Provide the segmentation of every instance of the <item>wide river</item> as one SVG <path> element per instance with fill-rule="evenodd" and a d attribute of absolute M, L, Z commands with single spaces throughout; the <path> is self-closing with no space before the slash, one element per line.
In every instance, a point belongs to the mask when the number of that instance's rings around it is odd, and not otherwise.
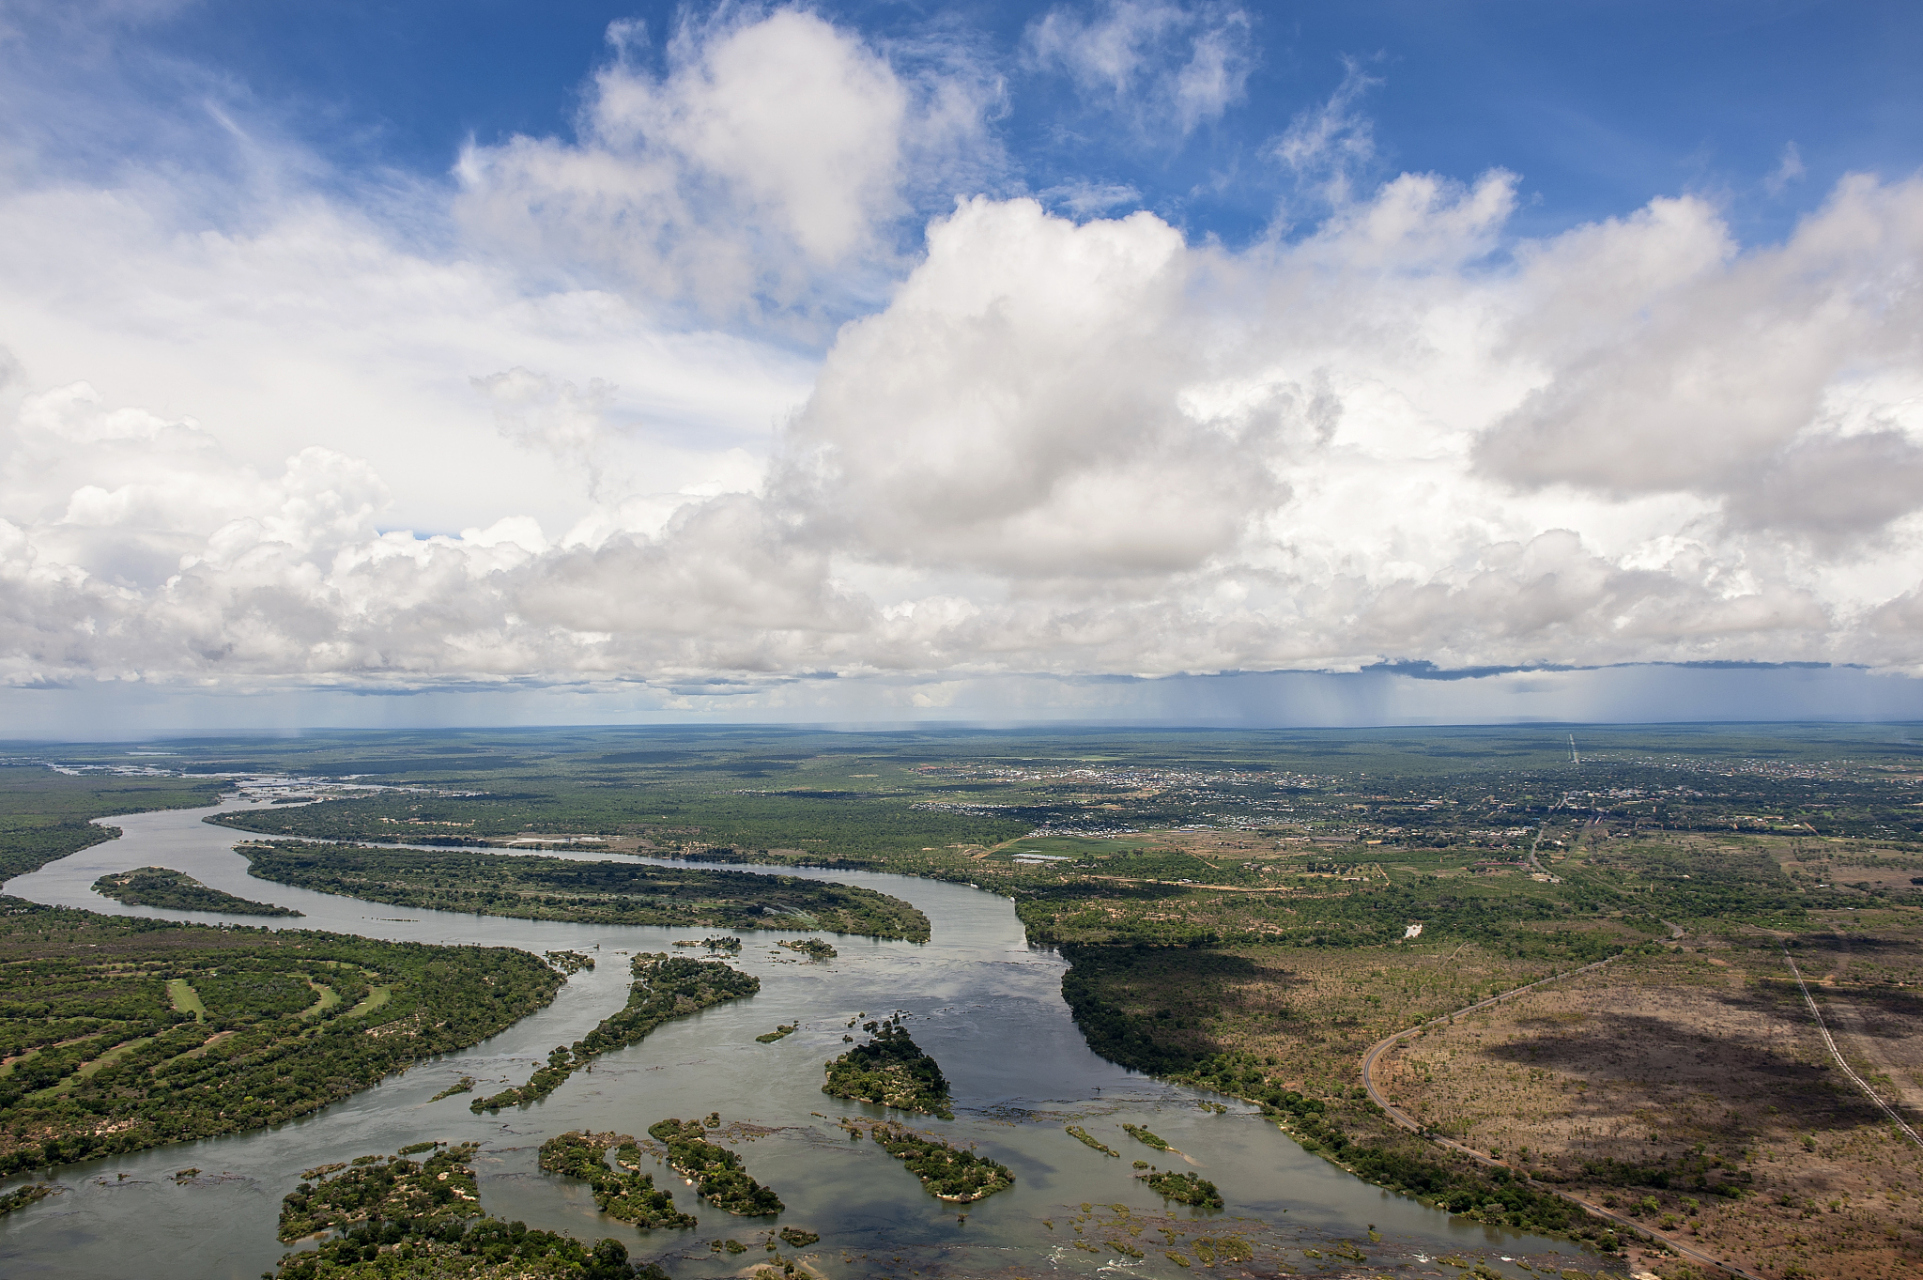
<path fill-rule="evenodd" d="M 1524 1275 L 1508 1259 L 1592 1270 L 1598 1263 L 1571 1245 L 1481 1226 L 1381 1191 L 1308 1154 L 1241 1102 L 1219 1115 L 1199 1105 L 1215 1096 L 1162 1083 L 1098 1058 L 1081 1037 L 1059 992 L 1065 961 L 1027 943 L 1009 900 L 968 886 L 870 872 L 797 872 L 879 890 L 914 903 L 934 926 L 926 945 L 835 936 L 838 959 L 808 964 L 771 945 L 781 934 L 750 934 L 739 966 L 761 978 L 760 994 L 666 1024 L 639 1044 L 602 1057 L 541 1103 L 491 1116 L 470 1114 L 467 1095 L 428 1100 L 466 1074 L 484 1091 L 523 1081 L 553 1046 L 572 1043 L 626 1001 L 629 955 L 700 935 L 685 929 L 564 924 L 402 909 L 250 879 L 233 830 L 203 822 L 207 809 L 104 818 L 124 834 L 6 883 L 8 895 L 99 912 L 258 925 L 261 920 L 123 906 L 90 890 L 101 874 L 154 864 L 178 869 L 216 888 L 306 913 L 270 923 L 389 939 L 588 951 L 600 963 L 571 977 L 551 1006 L 467 1051 L 437 1059 L 285 1126 L 60 1168 L 62 1193 L 0 1220 L 0 1275 L 12 1280 L 255 1280 L 287 1250 L 274 1239 L 278 1204 L 306 1168 L 428 1140 L 478 1141 L 481 1203 L 496 1215 L 592 1239 L 611 1234 L 683 1280 L 741 1274 L 774 1225 L 799 1225 L 822 1236 L 801 1255 L 828 1277 L 1122 1272 L 1182 1276 L 1161 1227 L 1192 1237 L 1238 1232 L 1257 1247 L 1257 1270 L 1353 1273 L 1358 1246 L 1370 1272 L 1462 1274 L 1440 1258 L 1483 1259 L 1506 1275 Z M 642 1135 L 656 1119 L 712 1113 L 772 1130 L 738 1146 L 750 1172 L 787 1202 L 781 1220 L 734 1218 L 701 1202 L 663 1165 L 656 1176 L 701 1223 L 695 1231 L 643 1233 L 598 1213 L 584 1185 L 539 1173 L 535 1154 L 544 1138 L 582 1127 Z M 1002 1161 L 1016 1173 L 1016 1187 L 960 1211 L 925 1194 L 914 1177 L 869 1141 L 851 1142 L 832 1120 L 886 1113 L 822 1094 L 822 1063 L 842 1050 L 850 1019 L 897 1012 L 951 1080 L 957 1120 L 907 1119 Z M 1222 1190 L 1227 1209 L 1209 1214 L 1165 1202 L 1130 1175 L 1133 1159 L 1174 1160 L 1126 1137 L 1123 1122 L 1147 1125 Z M 1077 1122 L 1126 1157 L 1112 1159 L 1065 1134 Z M 1074 1247 L 1112 1237 L 1133 1244 L 1145 1257 Z M 756 1246 L 750 1254 L 715 1253 L 709 1243 L 726 1235 Z M 799 1032 L 766 1046 L 754 1039 L 779 1024 L 800 1023 Z M 1143 1231 L 1133 1237 L 1112 1227 L 1123 1205 Z"/>

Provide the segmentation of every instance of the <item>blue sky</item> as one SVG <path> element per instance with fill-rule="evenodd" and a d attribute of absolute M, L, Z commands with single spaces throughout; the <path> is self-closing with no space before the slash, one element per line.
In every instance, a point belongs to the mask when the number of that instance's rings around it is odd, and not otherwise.
<path fill-rule="evenodd" d="M 1426 169 L 1465 179 L 1494 166 L 1522 174 L 1526 202 L 1515 229 L 1538 234 L 1632 209 L 1652 196 L 1691 189 L 1715 192 L 1746 239 L 1778 238 L 1848 170 L 1910 171 L 1923 161 L 1923 12 L 1915 4 L 1734 0 L 1712 3 L 1397 3 L 1279 4 L 1249 11 L 1247 95 L 1215 123 L 1184 140 L 1120 131 L 1061 75 L 1023 58 L 1024 35 L 1043 5 L 818 5 L 815 10 L 885 43 L 958 47 L 1008 76 L 1008 108 L 997 129 L 1012 151 L 1011 186 L 1038 191 L 1072 180 L 1132 185 L 1148 206 L 1195 232 L 1238 242 L 1262 231 L 1288 187 L 1287 175 L 1260 155 L 1265 142 L 1338 89 L 1351 63 L 1372 81 L 1359 102 L 1373 124 L 1379 172 Z M 353 175 L 388 167 L 423 176 L 446 172 L 465 139 L 569 132 L 586 69 L 605 58 L 609 22 L 643 22 L 659 50 L 684 6 L 481 2 L 255 4 L 232 0 L 189 5 L 128 29 L 112 60 L 118 72 L 161 101 L 216 83 Z M 1797 182 L 1769 187 L 1792 143 L 1805 170 Z"/>
<path fill-rule="evenodd" d="M 1692 714 L 1810 714 L 1810 664 L 1834 664 L 1838 714 L 1908 713 L 1923 644 L 1923 13 L 1909 4 L 1378 3 L 1247 6 L 1220 0 L 991 5 L 288 4 L 10 1 L 0 15 L 0 703 L 38 723 L 104 724 L 117 698 L 154 726 L 304 715 L 374 720 L 578 717 L 583 697 L 627 716 L 810 719 L 1023 715 L 1169 718 L 1170 691 L 1287 672 L 1258 704 L 1277 720 L 1585 717 L 1610 700 Z M 1405 664 L 1487 673 L 1438 692 Z M 1687 674 L 1739 662 L 1743 687 Z"/>

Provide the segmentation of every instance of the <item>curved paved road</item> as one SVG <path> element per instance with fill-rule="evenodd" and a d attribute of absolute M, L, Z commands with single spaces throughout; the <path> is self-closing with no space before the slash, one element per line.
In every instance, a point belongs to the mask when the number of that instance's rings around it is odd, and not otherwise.
<path fill-rule="evenodd" d="M 1392 1103 L 1377 1086 L 1372 1073 L 1382 1055 L 1396 1044 L 1428 1028 L 1489 1007 L 1546 984 L 1602 968 L 1620 957 L 1612 957 L 1519 987 L 1394 1034 L 1372 1045 L 1363 1056 L 1361 1067 L 1364 1087 L 1370 1100 L 1376 1103 L 1395 1123 L 1443 1147 L 1467 1156 L 1483 1165 L 1506 1169 L 1537 1191 L 1547 1192 L 1571 1202 L 1592 1214 L 1657 1239 L 1682 1256 L 1752 1280 L 1762 1280 L 1766 1278 L 1714 1256 L 1636 1220 L 1590 1202 L 1575 1195 L 1537 1182 L 1526 1174 L 1455 1141 L 1430 1133 L 1414 1118 Z"/>

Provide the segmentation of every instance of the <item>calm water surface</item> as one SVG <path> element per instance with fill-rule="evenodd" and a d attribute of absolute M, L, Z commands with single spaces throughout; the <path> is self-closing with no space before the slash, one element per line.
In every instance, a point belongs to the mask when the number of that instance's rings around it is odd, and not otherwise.
<path fill-rule="evenodd" d="M 760 1247 L 774 1225 L 799 1225 L 822 1236 L 802 1257 L 829 1278 L 945 1273 L 1182 1275 L 1160 1227 L 1192 1236 L 1238 1230 L 1257 1246 L 1254 1272 L 1355 1273 L 1328 1250 L 1353 1241 L 1368 1258 L 1368 1272 L 1461 1274 L 1435 1260 L 1452 1253 L 1521 1276 L 1503 1257 L 1593 1268 L 1571 1245 L 1470 1224 L 1376 1189 L 1307 1154 L 1243 1103 L 1218 1116 L 1197 1105 L 1213 1095 L 1161 1083 L 1096 1057 L 1074 1026 L 1059 991 L 1065 963 L 1053 952 L 1028 946 L 1010 901 L 972 887 L 870 872 L 794 872 L 877 889 L 914 903 L 934 925 L 927 945 L 836 936 L 837 960 L 808 964 L 771 945 L 780 934 L 748 935 L 740 967 L 761 977 L 761 993 L 663 1026 L 638 1045 L 603 1056 L 540 1104 L 487 1117 L 470 1114 L 467 1095 L 427 1101 L 464 1074 L 478 1078 L 477 1093 L 523 1081 L 553 1046 L 572 1043 L 626 1001 L 628 955 L 700 935 L 688 929 L 561 924 L 396 908 L 251 879 L 233 845 L 245 835 L 201 821 L 208 809 L 106 818 L 124 834 L 5 884 L 8 895 L 107 913 L 260 925 L 260 919 L 124 906 L 91 892 L 100 875 L 151 864 L 176 868 L 217 889 L 302 910 L 305 918 L 268 923 L 387 939 L 589 951 L 600 964 L 571 978 L 551 1006 L 468 1051 L 435 1060 L 284 1127 L 61 1168 L 62 1193 L 0 1221 L 0 1275 L 13 1280 L 254 1280 L 287 1251 L 273 1237 L 279 1203 L 305 1168 L 427 1140 L 478 1141 L 481 1201 L 493 1214 L 589 1238 L 622 1238 L 635 1258 L 659 1258 L 679 1280 L 733 1275 L 767 1256 Z M 701 1223 L 694 1231 L 645 1233 L 599 1214 L 584 1186 L 538 1172 L 536 1148 L 555 1133 L 585 1127 L 639 1135 L 662 1117 L 712 1113 L 758 1126 L 737 1148 L 753 1175 L 776 1190 L 789 1207 L 778 1220 L 734 1218 L 701 1202 L 663 1165 L 656 1176 Z M 914 1126 L 977 1148 L 1015 1170 L 1017 1186 L 961 1211 L 926 1196 L 913 1176 L 868 1141 L 850 1142 L 833 1119 L 890 1114 L 821 1094 L 822 1063 L 842 1050 L 849 1019 L 897 1012 L 950 1078 L 957 1121 L 907 1117 Z M 1213 1215 L 1168 1204 L 1130 1176 L 1133 1159 L 1174 1162 L 1126 1137 L 1122 1122 L 1148 1125 L 1221 1189 L 1228 1207 Z M 1111 1159 L 1064 1134 L 1064 1124 L 1079 1123 L 1125 1156 Z M 1145 1259 L 1073 1247 L 1110 1237 L 1133 1241 Z M 1148 1227 L 1135 1237 L 1097 1225 L 1117 1219 L 1119 1205 Z M 748 1255 L 712 1254 L 708 1243 L 726 1235 L 756 1246 Z M 753 1037 L 793 1021 L 802 1029 L 769 1046 Z M 191 1166 L 203 1173 L 181 1185 L 172 1174 Z M 1075 1234 L 1083 1202 L 1097 1215 Z"/>

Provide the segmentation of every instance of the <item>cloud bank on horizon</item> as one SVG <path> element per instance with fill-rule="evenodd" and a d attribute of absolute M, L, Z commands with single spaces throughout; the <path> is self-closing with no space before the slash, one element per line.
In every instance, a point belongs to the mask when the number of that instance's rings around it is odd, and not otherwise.
<path fill-rule="evenodd" d="M 1389 662 L 1464 668 L 1721 661 L 1846 663 L 1923 674 L 1923 184 L 1911 162 L 1837 175 L 1774 238 L 1744 244 L 1715 185 L 1682 183 L 1610 214 L 1531 231 L 1528 177 L 1497 165 L 1459 175 L 1394 164 L 1369 96 L 1395 66 L 1353 59 L 1285 111 L 1250 87 L 1266 56 L 1258 16 L 1229 4 L 1113 0 L 1036 10 L 1001 44 L 954 26 L 882 33 L 829 11 L 748 5 L 612 23 L 570 129 L 470 138 L 439 172 L 348 168 L 319 154 L 263 97 L 204 70 L 121 77 L 114 92 L 65 92 L 53 70 L 7 90 L 0 214 L 0 681 L 17 688 L 117 680 L 188 689 L 643 683 L 695 707 L 704 688 L 754 688 L 833 673 L 920 688 L 968 678 L 1351 670 Z M 0 49 L 17 70 L 44 51 L 121 70 L 179 6 L 110 6 L 98 32 L 17 5 Z M 1215 165 L 1220 190 L 1255 171 L 1273 192 L 1266 223 L 1235 237 L 1141 178 L 1163 157 L 1234 131 L 1236 162 Z M 1129 176 L 1038 159 L 1030 134 L 1097 136 L 1143 160 Z M 1807 180 L 1807 146 L 1789 140 L 1754 184 L 1774 195 Z"/>

